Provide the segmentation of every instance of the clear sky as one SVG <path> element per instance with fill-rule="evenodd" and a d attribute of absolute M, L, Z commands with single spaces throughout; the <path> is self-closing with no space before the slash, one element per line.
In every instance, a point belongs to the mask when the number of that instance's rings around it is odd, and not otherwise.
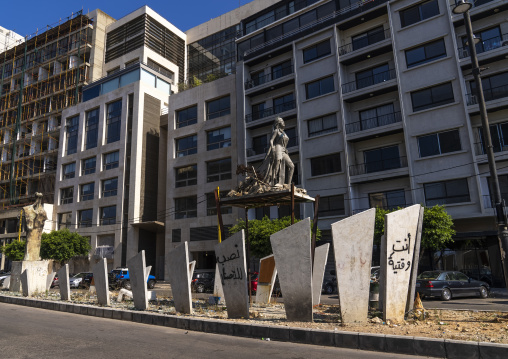
<path fill-rule="evenodd" d="M 23 36 L 34 34 L 37 29 L 46 29 L 46 25 L 51 25 L 58 22 L 61 18 L 65 19 L 72 13 L 83 9 L 85 14 L 88 10 L 100 9 L 117 20 L 146 4 L 182 31 L 186 31 L 191 28 L 247 3 L 252 0 L 146 0 L 142 1 L 128 0 L 70 0 L 66 1 L 56 0 L 0 0 L 2 4 L 0 14 L 0 25 L 7 29 L 12 30 Z"/>

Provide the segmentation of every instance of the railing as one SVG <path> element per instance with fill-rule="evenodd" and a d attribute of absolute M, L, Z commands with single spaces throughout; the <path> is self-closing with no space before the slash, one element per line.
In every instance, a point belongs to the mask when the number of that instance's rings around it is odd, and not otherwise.
<path fill-rule="evenodd" d="M 106 190 L 102 191 L 102 198 L 110 197 L 112 196 L 116 196 L 117 194 L 117 189 L 113 189 L 111 190 Z"/>
<path fill-rule="evenodd" d="M 357 40 L 354 40 L 350 43 L 339 47 L 339 55 L 345 55 L 349 53 L 360 49 L 368 46 L 382 41 L 391 37 L 391 32 L 389 28 L 385 30 L 381 30 L 374 33 L 368 34 L 368 35 Z"/>
<path fill-rule="evenodd" d="M 279 105 L 261 110 L 262 111 L 257 111 L 246 115 L 245 120 L 246 122 L 250 122 L 254 121 L 274 115 L 280 113 L 294 109 L 296 106 L 296 101 L 292 100 L 294 101 L 289 101 Z"/>
<path fill-rule="evenodd" d="M 82 169 L 82 175 L 86 175 L 95 173 L 96 172 L 96 168 L 94 167 L 92 168 L 86 168 Z"/>
<path fill-rule="evenodd" d="M 295 71 L 294 70 L 293 66 L 289 66 L 279 70 L 273 71 L 270 73 L 258 77 L 254 79 L 250 79 L 245 82 L 245 89 L 247 90 L 255 87 L 269 82 L 283 77 L 293 73 Z"/>
<path fill-rule="evenodd" d="M 483 90 L 485 101 L 489 101 L 498 99 L 506 97 L 508 97 L 508 84 L 492 88 L 486 89 Z M 468 106 L 474 105 L 478 104 L 478 100 L 476 95 L 471 93 L 467 94 L 466 95 L 466 101 Z"/>
<path fill-rule="evenodd" d="M 59 204 L 63 205 L 65 204 L 69 204 L 73 203 L 73 197 L 63 197 L 62 199 L 61 197 L 61 203 Z"/>
<path fill-rule="evenodd" d="M 108 217 L 106 218 L 101 218 L 100 220 L 100 224 L 103 225 L 111 225 L 116 223 L 116 218 L 114 217 Z"/>
<path fill-rule="evenodd" d="M 82 194 L 80 200 L 81 201 L 93 200 L 94 194 L 92 193 L 90 194 Z"/>
<path fill-rule="evenodd" d="M 490 195 L 483 195 L 484 205 L 485 208 L 495 208 L 495 202 Z M 501 199 L 504 200 L 505 206 L 506 208 L 508 205 L 508 193 L 501 193 Z"/>
<path fill-rule="evenodd" d="M 508 151 L 508 146 L 503 144 L 498 141 L 494 141 L 493 146 L 493 152 L 497 153 L 500 152 L 504 152 Z M 485 145 L 482 142 L 478 142 L 474 144 L 475 150 L 476 155 L 485 155 L 486 153 Z"/>
<path fill-rule="evenodd" d="M 393 169 L 397 169 L 407 167 L 407 157 L 401 155 L 401 157 L 372 162 L 364 163 L 350 166 L 350 175 L 353 176 L 384 171 Z"/>
<path fill-rule="evenodd" d="M 103 166 L 103 170 L 107 170 L 111 169 L 116 168 L 119 166 L 119 161 L 115 161 L 117 162 L 113 162 L 105 163 Z"/>
<path fill-rule="evenodd" d="M 508 45 L 508 34 L 505 33 L 500 36 L 498 36 L 488 39 L 481 39 L 480 43 L 476 44 L 476 50 L 477 54 L 478 54 L 490 51 L 500 47 Z M 459 58 L 462 59 L 470 56 L 469 46 L 465 46 L 458 49 L 459 54 Z"/>
<path fill-rule="evenodd" d="M 403 121 L 402 120 L 401 112 L 395 112 L 386 114 L 346 124 L 346 133 L 348 134 L 384 126 L 396 123 Z"/>
<path fill-rule="evenodd" d="M 347 93 L 364 88 L 372 86 L 376 84 L 388 81 L 396 78 L 396 74 L 395 69 L 390 69 L 390 70 L 383 72 L 367 77 L 347 83 L 342 85 L 342 92 Z"/>
<path fill-rule="evenodd" d="M 180 150 L 176 152 L 176 157 L 182 157 L 194 154 L 198 153 L 197 152 L 197 147 L 193 147 L 195 148 L 189 148 L 184 150 Z"/>

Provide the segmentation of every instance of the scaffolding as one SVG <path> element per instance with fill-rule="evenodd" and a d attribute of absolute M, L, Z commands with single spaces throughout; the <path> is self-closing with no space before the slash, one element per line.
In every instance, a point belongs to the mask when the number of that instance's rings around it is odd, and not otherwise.
<path fill-rule="evenodd" d="M 92 46 L 92 20 L 79 11 L 60 21 L 19 41 L 11 48 L 0 54 L 0 203 L 3 208 L 20 205 L 33 201 L 36 192 L 43 193 L 45 203 L 54 203 L 54 189 L 61 123 L 62 110 L 81 101 L 82 87 L 89 82 L 90 57 Z"/>

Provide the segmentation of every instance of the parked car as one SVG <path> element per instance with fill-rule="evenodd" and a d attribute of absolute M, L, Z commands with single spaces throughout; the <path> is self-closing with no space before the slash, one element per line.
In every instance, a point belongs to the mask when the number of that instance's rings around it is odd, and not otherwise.
<path fill-rule="evenodd" d="M 55 286 L 59 286 L 59 282 L 58 277 L 59 276 L 55 275 L 52 282 L 51 287 L 52 288 L 57 287 Z"/>
<path fill-rule="evenodd" d="M 329 272 L 332 277 L 330 280 L 326 281 L 323 282 L 322 289 L 322 293 L 325 294 L 331 294 L 337 290 L 337 284 L 336 271 L 334 270 L 332 270 Z"/>
<path fill-rule="evenodd" d="M 258 281 L 259 279 L 259 274 L 258 272 L 254 272 L 252 273 L 251 274 L 251 293 L 254 294 L 257 292 Z"/>
<path fill-rule="evenodd" d="M 111 271 L 109 278 L 110 282 L 110 286 L 118 288 L 124 288 L 131 291 L 132 287 L 130 280 L 129 272 L 128 268 L 118 268 Z M 153 275 L 149 275 L 147 281 L 147 289 L 153 289 L 156 283 L 156 279 Z"/>
<path fill-rule="evenodd" d="M 194 272 L 191 283 L 191 287 L 192 291 L 199 293 L 209 292 L 213 292 L 214 288 L 214 282 L 215 272 L 211 271 L 205 272 Z"/>
<path fill-rule="evenodd" d="M 80 287 L 82 282 L 85 277 L 86 276 L 92 274 L 89 272 L 83 272 L 76 274 L 69 278 L 70 287 L 73 288 L 78 288 Z"/>
<path fill-rule="evenodd" d="M 5 280 L 6 279 L 9 277 L 10 277 L 10 272 L 8 272 L 0 271 L 0 287 L 2 287 Z"/>
<path fill-rule="evenodd" d="M 458 271 L 427 271 L 422 273 L 417 277 L 416 290 L 420 295 L 420 296 L 439 297 L 443 300 L 448 301 L 453 297 L 478 295 L 482 298 L 487 298 L 489 293 L 490 287 L 486 282 L 475 280 Z"/>

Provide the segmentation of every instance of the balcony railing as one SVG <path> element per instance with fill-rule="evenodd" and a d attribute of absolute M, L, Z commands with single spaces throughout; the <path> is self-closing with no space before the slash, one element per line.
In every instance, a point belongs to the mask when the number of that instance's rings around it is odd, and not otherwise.
<path fill-rule="evenodd" d="M 492 88 L 484 89 L 483 92 L 485 100 L 486 101 L 490 101 L 506 97 L 508 97 L 508 84 Z M 469 106 L 478 104 L 478 100 L 476 95 L 470 93 L 466 95 L 467 106 L 468 105 Z"/>
<path fill-rule="evenodd" d="M 495 202 L 493 198 L 489 195 L 483 195 L 484 207 L 487 208 L 495 208 Z M 501 199 L 504 200 L 505 206 L 505 207 L 508 206 L 508 193 L 501 193 Z"/>
<path fill-rule="evenodd" d="M 500 152 L 504 152 L 508 151 L 508 146 L 498 141 L 493 140 L 493 152 L 497 153 Z M 475 151 L 476 155 L 485 155 L 486 153 L 485 145 L 481 142 L 478 142 L 474 144 L 475 148 Z"/>
<path fill-rule="evenodd" d="M 387 114 L 381 115 L 372 118 L 366 119 L 346 124 L 346 133 L 348 134 L 384 126 L 400 122 L 402 121 L 402 117 L 400 112 L 395 112 Z"/>
<path fill-rule="evenodd" d="M 266 147 L 260 146 L 249 148 L 245 151 L 247 151 L 247 157 L 249 157 L 253 156 L 267 153 L 269 146 L 264 146 Z M 287 146 L 288 149 L 292 147 L 297 147 L 298 145 L 298 136 L 292 136 L 294 137 L 290 137 Z"/>
<path fill-rule="evenodd" d="M 387 30 L 382 30 L 369 34 L 366 36 L 356 40 L 354 40 L 350 43 L 339 47 L 339 55 L 345 55 L 349 53 L 360 49 L 368 46 L 382 41 L 386 39 L 390 38 L 391 34 L 390 29 L 385 29 Z"/>
<path fill-rule="evenodd" d="M 402 168 L 407 167 L 407 157 L 403 156 L 395 158 L 381 160 L 379 161 L 371 162 L 355 165 L 350 165 L 350 175 L 353 176 L 384 171 Z"/>
<path fill-rule="evenodd" d="M 500 47 L 508 45 L 508 34 L 502 34 L 501 36 L 497 36 L 489 39 L 481 39 L 480 43 L 476 44 L 476 50 L 477 54 L 478 54 L 490 51 Z M 470 53 L 469 46 L 465 46 L 458 49 L 459 53 L 459 58 L 461 59 L 469 57 Z"/>
<path fill-rule="evenodd" d="M 296 101 L 289 101 L 282 104 L 274 106 L 274 107 L 264 109 L 260 111 L 257 111 L 246 115 L 245 120 L 247 123 L 271 116 L 280 113 L 294 109 L 296 106 Z"/>
<path fill-rule="evenodd" d="M 394 79 L 396 76 L 395 68 L 387 71 L 383 72 L 367 77 L 350 82 L 342 85 L 342 92 L 347 93 L 364 88 L 372 86 L 376 84 L 388 81 Z"/>
<path fill-rule="evenodd" d="M 264 75 L 256 77 L 257 78 L 247 80 L 245 83 L 245 89 L 247 90 L 255 87 L 269 82 L 283 77 L 293 73 L 295 71 L 294 70 L 293 66 L 288 66 Z"/>

